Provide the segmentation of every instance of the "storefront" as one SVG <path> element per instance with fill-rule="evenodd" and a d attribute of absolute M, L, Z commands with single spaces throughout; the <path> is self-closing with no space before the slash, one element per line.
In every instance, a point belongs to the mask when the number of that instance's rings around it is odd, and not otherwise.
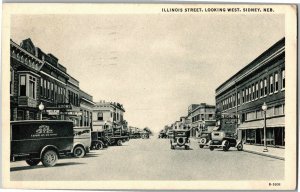
<path fill-rule="evenodd" d="M 270 118 L 266 120 L 266 141 L 268 146 L 285 146 L 285 132 L 284 117 L 279 117 L 275 118 Z M 263 145 L 264 143 L 264 121 L 262 120 L 258 120 L 260 121 L 255 121 L 245 122 L 238 127 L 238 130 L 242 131 L 241 132 L 242 140 L 243 140 L 245 144 L 250 144 Z"/>

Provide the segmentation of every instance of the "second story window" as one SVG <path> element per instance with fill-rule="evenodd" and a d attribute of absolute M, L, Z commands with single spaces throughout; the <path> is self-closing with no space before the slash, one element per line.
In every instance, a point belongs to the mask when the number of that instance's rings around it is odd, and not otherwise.
<path fill-rule="evenodd" d="M 20 83 L 19 96 L 26 96 L 26 75 L 20 75 Z"/>
<path fill-rule="evenodd" d="M 273 79 L 273 75 L 271 75 L 269 79 L 270 86 L 269 90 L 271 91 L 269 91 L 271 95 L 273 93 L 274 89 Z"/>
<path fill-rule="evenodd" d="M 255 98 L 255 92 L 256 94 L 255 90 L 255 87 L 253 83 L 252 86 L 252 100 L 256 99 Z"/>
<path fill-rule="evenodd" d="M 240 105 L 240 93 L 238 91 L 237 98 L 237 104 Z"/>
<path fill-rule="evenodd" d="M 245 101 L 245 97 L 244 90 L 242 90 L 242 103 L 246 102 Z"/>
<path fill-rule="evenodd" d="M 102 112 L 98 112 L 97 119 L 97 120 L 102 121 L 103 121 L 103 113 Z"/>
<path fill-rule="evenodd" d="M 259 92 L 258 83 L 256 83 L 256 98 L 255 98 L 256 100 L 259 96 Z"/>
<path fill-rule="evenodd" d="M 263 97 L 264 94 L 263 89 L 264 91 L 263 85 L 263 81 L 261 79 L 260 84 L 260 97 Z"/>
<path fill-rule="evenodd" d="M 276 71 L 275 76 L 275 92 L 277 92 L 279 87 L 278 84 L 278 74 Z"/>
<path fill-rule="evenodd" d="M 267 79 L 265 77 L 264 82 L 264 95 L 267 95 L 268 92 L 267 87 Z"/>
<path fill-rule="evenodd" d="M 13 91 L 14 85 L 13 87 L 14 77 L 14 71 L 11 67 L 10 70 L 10 95 L 13 95 Z"/>
<path fill-rule="evenodd" d="M 283 68 L 282 73 L 282 89 L 285 89 L 285 70 Z"/>
<path fill-rule="evenodd" d="M 34 100 L 36 97 L 36 90 L 35 92 L 36 88 L 36 78 L 31 76 L 29 76 L 29 97 L 33 98 Z"/>

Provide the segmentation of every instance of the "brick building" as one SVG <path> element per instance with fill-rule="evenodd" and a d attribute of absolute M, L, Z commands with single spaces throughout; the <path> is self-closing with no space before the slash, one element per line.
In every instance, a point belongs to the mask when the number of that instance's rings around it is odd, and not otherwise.
<path fill-rule="evenodd" d="M 253 143 L 258 145 L 263 144 L 264 132 L 263 134 L 264 120 L 263 122 L 264 114 L 261 108 L 264 102 L 267 104 L 268 108 L 266 112 L 266 131 L 267 143 L 272 146 L 285 146 L 285 116 L 284 112 L 285 102 L 285 38 L 283 38 L 276 43 L 222 84 L 216 89 L 216 109 L 222 113 L 234 114 L 238 119 L 237 124 L 238 136 L 243 139 L 245 143 Z"/>

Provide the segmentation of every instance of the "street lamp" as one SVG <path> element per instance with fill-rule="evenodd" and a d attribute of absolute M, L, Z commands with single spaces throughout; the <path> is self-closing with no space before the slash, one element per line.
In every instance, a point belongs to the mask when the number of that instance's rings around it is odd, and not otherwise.
<path fill-rule="evenodd" d="M 262 109 L 264 112 L 264 147 L 263 152 L 268 152 L 267 146 L 266 135 L 266 115 L 267 107 L 268 107 L 266 103 L 264 102 L 263 106 L 262 104 Z"/>
<path fill-rule="evenodd" d="M 38 107 L 41 112 L 40 113 L 40 120 L 42 120 L 42 111 L 44 110 L 44 106 L 42 102 L 41 102 L 39 106 Z"/>

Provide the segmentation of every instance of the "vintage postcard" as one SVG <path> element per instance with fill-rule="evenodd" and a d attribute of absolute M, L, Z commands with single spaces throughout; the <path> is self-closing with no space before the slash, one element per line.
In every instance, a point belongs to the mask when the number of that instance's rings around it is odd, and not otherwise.
<path fill-rule="evenodd" d="M 296 97 L 297 85 L 297 9 L 296 5 L 248 4 L 4 4 L 3 14 L 2 61 L 2 178 L 4 188 L 29 189 L 107 189 L 198 190 L 202 189 L 233 190 L 279 190 L 296 189 L 297 151 Z"/>

